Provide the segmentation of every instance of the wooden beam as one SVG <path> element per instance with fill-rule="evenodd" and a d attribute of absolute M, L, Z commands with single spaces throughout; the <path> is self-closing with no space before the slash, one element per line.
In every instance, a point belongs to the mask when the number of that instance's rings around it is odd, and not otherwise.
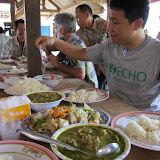
<path fill-rule="evenodd" d="M 58 10 L 46 9 L 42 9 L 39 11 L 44 12 L 54 12 L 58 13 Z"/>
<path fill-rule="evenodd" d="M 40 25 L 41 27 L 40 20 L 40 0 L 24 0 L 25 8 L 25 15 L 26 33 L 26 39 L 27 53 L 27 57 L 28 75 L 29 77 L 33 77 L 37 75 L 42 74 L 42 72 L 41 68 L 42 64 L 41 55 L 39 50 L 35 45 L 35 40 L 40 36 L 41 32 Z"/>
<path fill-rule="evenodd" d="M 76 6 L 84 2 L 76 2 L 72 4 L 65 7 L 61 9 L 60 8 L 60 12 L 62 12 L 68 9 Z"/>
<path fill-rule="evenodd" d="M 15 0 L 10 0 L 10 6 L 11 20 L 11 32 L 12 36 L 15 36 L 16 35 L 14 26 L 15 20 Z"/>
<path fill-rule="evenodd" d="M 0 0 L 0 3 L 10 3 L 9 0 Z"/>
<path fill-rule="evenodd" d="M 45 9 L 46 8 L 45 5 L 45 0 L 42 0 L 42 8 Z"/>
<path fill-rule="evenodd" d="M 18 9 L 17 14 L 16 12 L 15 19 L 25 18 L 24 17 L 24 5 L 22 5 L 21 9 Z"/>
<path fill-rule="evenodd" d="M 48 0 L 49 2 L 57 8 L 58 11 L 60 8 L 56 3 L 51 0 Z"/>

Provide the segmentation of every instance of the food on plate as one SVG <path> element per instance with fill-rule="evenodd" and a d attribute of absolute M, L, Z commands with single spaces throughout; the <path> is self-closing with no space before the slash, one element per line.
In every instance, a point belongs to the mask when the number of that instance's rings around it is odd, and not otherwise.
<path fill-rule="evenodd" d="M 3 63 L 8 63 L 15 62 L 15 60 L 11 59 L 5 59 L 4 61 L 3 59 Z"/>
<path fill-rule="evenodd" d="M 100 123 L 103 121 L 101 116 L 100 113 L 95 110 L 90 108 L 86 103 L 84 106 L 84 108 L 77 108 L 75 104 L 70 105 L 72 106 L 65 106 L 53 107 L 51 110 L 47 109 L 45 113 L 44 114 L 40 112 L 38 114 L 34 115 L 33 114 L 29 120 L 29 124 L 30 128 L 37 131 L 38 132 L 43 133 L 52 134 L 57 130 L 60 128 L 61 128 L 70 124 L 79 123 Z"/>
<path fill-rule="evenodd" d="M 0 62 L 0 69 L 8 69 L 12 67 L 11 65 L 1 64 Z"/>
<path fill-rule="evenodd" d="M 80 89 L 82 90 L 72 91 L 71 92 L 67 98 L 66 99 L 70 101 L 78 101 L 82 102 L 87 101 L 94 101 L 102 99 L 101 98 L 101 97 L 96 90 L 90 91 L 89 91 L 85 89 Z"/>
<path fill-rule="evenodd" d="M 33 78 L 30 78 L 24 77 L 24 79 L 13 83 L 11 87 L 6 88 L 6 92 L 12 95 L 21 95 L 33 92 L 47 91 L 51 91 L 51 88 L 46 85 L 41 83 L 37 80 Z"/>
<path fill-rule="evenodd" d="M 14 160 L 12 156 L 7 154 L 0 154 L 0 160 Z"/>
<path fill-rule="evenodd" d="M 127 132 L 129 136 L 130 137 L 134 139 L 139 141 L 143 141 L 153 144 L 159 144 L 160 142 L 160 121 L 156 119 L 152 119 L 144 115 L 140 116 L 136 121 L 130 121 L 127 125 L 125 129 L 126 133 Z"/>
<path fill-rule="evenodd" d="M 79 125 L 81 126 L 76 126 L 68 128 L 58 135 L 57 140 L 58 140 L 73 146 L 89 154 L 90 155 L 82 154 L 81 152 L 68 150 L 60 147 L 57 147 L 60 153 L 71 159 L 78 160 L 103 160 L 112 160 L 116 158 L 124 152 L 125 148 L 125 141 L 123 137 L 116 131 L 106 126 L 96 125 Z M 120 150 L 116 153 L 109 155 L 105 157 L 99 158 L 101 157 L 95 157 L 96 152 L 101 148 L 110 143 L 118 143 L 120 148 Z"/>
<path fill-rule="evenodd" d="M 19 68 L 14 67 L 16 68 L 13 68 L 5 70 L 2 71 L 3 74 L 16 74 L 23 73 L 27 72 L 27 70 L 23 68 L 17 69 Z"/>
<path fill-rule="evenodd" d="M 62 98 L 62 95 L 58 94 L 60 93 L 54 92 L 37 92 L 39 93 L 35 93 L 27 95 L 27 97 L 32 101 L 30 102 L 36 103 L 40 103 L 53 102 L 58 100 Z"/>

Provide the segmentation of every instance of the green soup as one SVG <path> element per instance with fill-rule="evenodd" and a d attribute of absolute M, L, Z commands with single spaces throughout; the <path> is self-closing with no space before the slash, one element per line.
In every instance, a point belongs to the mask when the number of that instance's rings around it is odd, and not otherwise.
<path fill-rule="evenodd" d="M 111 129 L 102 127 L 103 126 L 78 126 L 69 129 L 63 132 L 58 136 L 57 140 L 61 141 L 68 144 L 80 149 L 88 153 L 91 156 L 88 156 L 80 152 L 76 151 L 72 151 L 64 149 L 65 148 L 58 147 L 58 150 L 65 156 L 74 160 L 112 160 L 116 158 L 124 152 L 125 146 L 125 142 L 123 137 L 117 132 Z M 116 153 L 105 157 L 95 157 L 96 151 L 97 151 L 101 148 L 110 143 L 118 143 L 120 148 L 119 152 Z"/>
<path fill-rule="evenodd" d="M 37 92 L 39 93 L 34 93 L 26 96 L 32 101 L 30 102 L 37 103 L 43 103 L 56 101 L 62 98 L 62 95 L 58 94 L 60 93 L 52 92 Z"/>

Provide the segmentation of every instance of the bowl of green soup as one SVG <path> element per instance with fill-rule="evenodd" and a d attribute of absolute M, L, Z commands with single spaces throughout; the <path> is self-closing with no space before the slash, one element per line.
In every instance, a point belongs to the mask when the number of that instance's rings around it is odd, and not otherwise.
<path fill-rule="evenodd" d="M 64 160 L 121 160 L 123 159 L 129 154 L 131 146 L 130 142 L 127 136 L 122 132 L 116 129 L 109 126 L 98 124 L 88 123 L 90 124 L 79 123 L 81 124 L 73 124 L 62 128 L 56 131 L 52 136 L 52 138 L 63 142 L 73 146 L 80 149 L 81 150 L 88 153 L 88 155 L 82 153 L 78 151 L 73 151 L 62 148 L 57 146 L 51 145 L 51 147 L 54 153 L 59 157 Z M 96 152 L 101 148 L 110 143 L 118 143 L 120 148 L 120 150 L 116 153 L 103 157 L 95 157 Z"/>
<path fill-rule="evenodd" d="M 26 96 L 30 99 L 31 103 L 30 102 L 31 109 L 32 109 L 37 112 L 38 112 L 48 109 L 52 109 L 50 108 L 58 106 L 63 99 L 65 99 L 65 95 L 63 93 L 55 91 L 51 91 L 47 92 L 39 92 L 31 93 L 27 95 Z"/>

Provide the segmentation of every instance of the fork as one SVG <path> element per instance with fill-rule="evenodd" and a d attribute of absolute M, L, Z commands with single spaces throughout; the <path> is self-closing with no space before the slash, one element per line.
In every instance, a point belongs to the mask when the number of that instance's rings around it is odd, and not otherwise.
<path fill-rule="evenodd" d="M 85 88 L 85 84 L 81 84 L 78 88 L 73 91 L 75 91 L 80 90 L 84 88 Z M 70 94 L 71 93 L 65 93 L 65 95 L 67 98 Z"/>

